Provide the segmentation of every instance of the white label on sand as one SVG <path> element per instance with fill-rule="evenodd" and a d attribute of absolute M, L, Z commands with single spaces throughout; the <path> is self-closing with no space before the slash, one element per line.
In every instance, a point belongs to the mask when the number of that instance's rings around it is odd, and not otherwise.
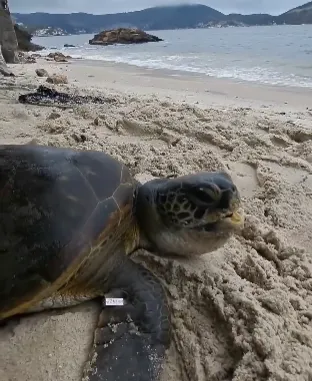
<path fill-rule="evenodd" d="M 124 305 L 124 299 L 122 298 L 105 298 L 105 305 L 108 306 L 120 306 Z"/>

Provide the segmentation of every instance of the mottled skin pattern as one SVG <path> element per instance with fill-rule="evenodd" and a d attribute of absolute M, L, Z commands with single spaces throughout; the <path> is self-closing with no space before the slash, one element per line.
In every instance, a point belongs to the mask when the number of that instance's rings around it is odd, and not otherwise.
<path fill-rule="evenodd" d="M 165 294 L 161 284 L 151 272 L 131 260 L 129 255 L 141 246 L 159 255 L 182 255 L 203 254 L 223 244 L 230 234 L 242 226 L 243 218 L 236 212 L 239 205 L 239 194 L 229 176 L 221 173 L 201 173 L 173 179 L 154 180 L 142 186 L 133 179 L 128 169 L 121 163 L 101 152 L 76 150 L 31 145 L 0 145 L 0 321 L 19 315 L 51 308 L 60 308 L 74 305 L 93 298 L 106 296 L 123 296 L 127 302 L 125 306 L 107 309 L 100 317 L 90 357 L 83 374 L 91 381 L 124 381 L 128 380 L 145 381 L 158 381 L 166 350 L 170 344 L 170 317 Z M 118 324 L 116 330 L 112 331 L 106 326 L 113 319 Z"/>

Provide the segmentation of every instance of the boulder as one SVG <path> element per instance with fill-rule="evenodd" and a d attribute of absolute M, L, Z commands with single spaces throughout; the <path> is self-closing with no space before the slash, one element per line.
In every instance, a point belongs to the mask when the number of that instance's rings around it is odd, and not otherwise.
<path fill-rule="evenodd" d="M 42 77 L 47 77 L 49 76 L 48 72 L 44 69 L 39 69 L 41 68 L 37 69 L 36 68 L 36 72 L 37 76 Z"/>
<path fill-rule="evenodd" d="M 49 120 L 55 120 L 61 117 L 61 114 L 60 114 L 56 112 L 52 112 L 47 118 Z"/>
<path fill-rule="evenodd" d="M 65 58 L 61 56 L 55 56 L 54 59 L 55 62 L 67 62 L 69 61 Z"/>
<path fill-rule="evenodd" d="M 89 40 L 89 44 L 94 45 L 102 45 L 107 46 L 105 45 L 122 44 L 137 44 L 151 42 L 158 42 L 163 40 L 153 35 L 148 34 L 140 29 L 134 28 L 117 28 L 119 29 L 107 30 L 95 35 L 93 39 Z"/>
<path fill-rule="evenodd" d="M 23 63 L 28 64 L 36 63 L 36 59 L 27 53 L 20 51 L 18 52 L 19 62 L 19 63 Z"/>
<path fill-rule="evenodd" d="M 70 56 L 66 56 L 62 53 L 60 52 L 57 52 L 53 53 L 49 53 L 47 57 L 52 59 L 56 62 L 68 62 L 67 58 L 71 58 Z"/>
<path fill-rule="evenodd" d="M 46 82 L 54 84 L 68 84 L 68 79 L 66 75 L 61 75 L 53 74 L 47 78 Z"/>
<path fill-rule="evenodd" d="M 35 59 L 38 58 L 42 58 L 42 56 L 40 54 L 34 53 L 30 55 L 31 57 Z"/>

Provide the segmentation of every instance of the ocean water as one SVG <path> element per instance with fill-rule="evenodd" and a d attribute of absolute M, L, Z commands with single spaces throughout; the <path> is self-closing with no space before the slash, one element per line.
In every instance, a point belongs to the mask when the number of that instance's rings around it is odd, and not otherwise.
<path fill-rule="evenodd" d="M 238 28 L 223 28 L 153 31 L 148 32 L 163 38 L 164 42 L 136 45 L 92 46 L 87 43 L 94 35 L 79 35 L 55 37 L 35 37 L 33 41 L 48 48 L 40 54 L 46 54 L 57 49 L 76 58 L 129 64 L 144 68 L 172 70 L 173 75 L 183 75 L 183 73 L 195 73 L 220 78 L 226 78 L 241 81 L 257 82 L 264 84 L 312 88 L 312 25 L 286 26 L 277 26 Z M 76 48 L 64 48 L 64 44 L 73 44 Z"/>

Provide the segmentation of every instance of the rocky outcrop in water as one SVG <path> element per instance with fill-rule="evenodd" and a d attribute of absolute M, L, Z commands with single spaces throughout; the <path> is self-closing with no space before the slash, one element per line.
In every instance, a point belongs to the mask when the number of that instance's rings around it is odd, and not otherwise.
<path fill-rule="evenodd" d="M 94 45 L 102 45 L 107 46 L 105 45 L 122 44 L 137 44 L 151 42 L 158 42 L 163 40 L 153 35 L 148 34 L 140 29 L 132 28 L 117 28 L 119 29 L 107 30 L 95 35 L 93 39 L 89 40 L 89 44 Z"/>
<path fill-rule="evenodd" d="M 2 54 L 5 62 L 8 63 L 18 63 L 18 57 L 17 53 L 18 49 L 18 44 L 11 16 L 9 9 L 8 2 L 7 0 L 1 0 L 0 3 L 0 42 Z"/>

